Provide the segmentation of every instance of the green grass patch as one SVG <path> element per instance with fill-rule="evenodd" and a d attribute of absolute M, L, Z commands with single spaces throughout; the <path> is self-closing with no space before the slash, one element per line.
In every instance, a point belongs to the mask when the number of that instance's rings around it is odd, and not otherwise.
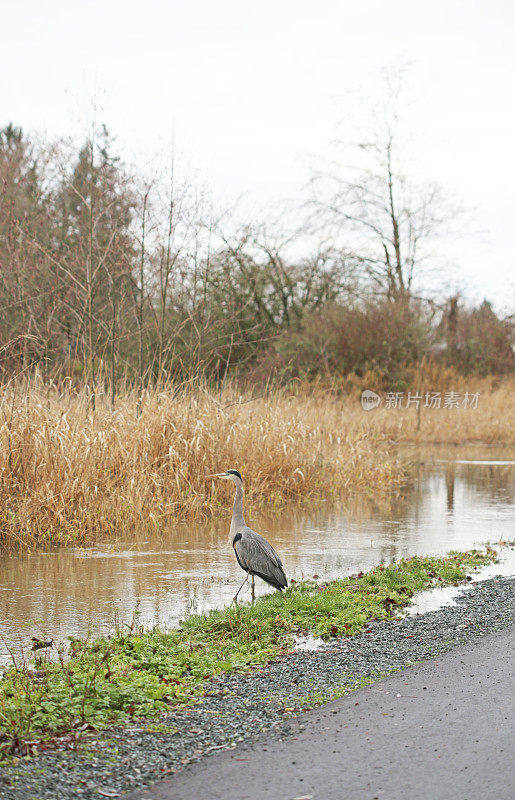
<path fill-rule="evenodd" d="M 474 550 L 441 557 L 410 558 L 388 565 L 381 565 L 367 573 L 325 583 L 306 581 L 292 586 L 282 595 L 275 593 L 259 599 L 253 606 L 239 605 L 188 618 L 178 628 L 169 631 L 136 629 L 115 631 L 112 635 L 70 639 L 70 650 L 55 663 L 43 660 L 34 654 L 30 662 L 7 667 L 0 681 L 0 754 L 31 752 L 27 740 L 50 740 L 54 737 L 75 735 L 89 726 L 98 729 L 137 718 L 152 718 L 178 704 L 194 702 L 205 690 L 210 678 L 221 673 L 238 672 L 265 665 L 293 647 L 293 634 L 309 632 L 324 639 L 357 634 L 372 620 L 390 620 L 396 610 L 408 605 L 414 592 L 437 585 L 455 584 L 465 580 L 468 573 L 496 559 L 497 553 L 489 547 L 485 553 Z"/>

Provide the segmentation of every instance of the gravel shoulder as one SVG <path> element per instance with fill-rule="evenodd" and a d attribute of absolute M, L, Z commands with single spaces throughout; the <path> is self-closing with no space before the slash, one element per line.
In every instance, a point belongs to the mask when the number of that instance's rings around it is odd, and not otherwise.
<path fill-rule="evenodd" d="M 269 740 L 285 740 L 298 735 L 306 715 L 298 715 L 299 711 L 324 700 L 329 700 L 395 671 L 440 655 L 462 645 L 478 645 L 486 637 L 515 625 L 515 578 L 498 577 L 472 585 L 458 597 L 456 605 L 425 614 L 374 624 L 358 636 L 336 640 L 318 651 L 289 654 L 263 670 L 255 670 L 244 675 L 228 676 L 212 681 L 207 694 L 198 704 L 163 716 L 159 721 L 116 728 L 85 738 L 77 751 L 47 752 L 32 760 L 23 760 L 0 771 L 0 798 L 9 800 L 116 797 L 135 789 L 141 790 L 207 753 L 256 741 L 264 730 Z M 344 699 L 352 705 L 355 695 Z"/>
<path fill-rule="evenodd" d="M 199 800 L 290 800 L 301 797 L 316 800 L 395 800 L 406 797 L 416 800 L 483 800 L 487 798 L 507 798 L 515 796 L 515 779 L 511 758 L 515 704 L 512 678 L 515 626 L 490 634 L 478 642 L 456 648 L 297 718 L 294 732 L 278 741 L 270 742 L 266 733 L 254 743 L 202 759 L 159 786 L 129 795 L 131 800 Z"/>

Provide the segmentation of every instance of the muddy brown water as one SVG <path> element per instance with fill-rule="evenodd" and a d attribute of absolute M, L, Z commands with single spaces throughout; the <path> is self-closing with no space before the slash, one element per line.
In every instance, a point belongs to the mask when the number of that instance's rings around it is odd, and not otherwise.
<path fill-rule="evenodd" d="M 0 660 L 5 662 L 28 647 L 33 635 L 61 643 L 89 628 L 95 631 L 109 631 L 115 622 L 129 625 L 134 618 L 146 625 L 173 626 L 187 614 L 229 604 L 243 577 L 227 539 L 232 501 L 231 487 L 227 488 L 227 509 L 221 520 L 211 524 L 180 526 L 152 538 L 100 543 L 92 547 L 63 548 L 29 554 L 0 556 Z M 251 508 L 246 508 L 246 522 L 267 536 L 281 556 L 288 576 L 297 580 L 317 575 L 324 579 L 348 574 L 409 555 L 440 554 L 490 541 L 509 540 L 515 536 L 515 448 L 471 447 L 446 448 L 403 448 L 403 456 L 420 461 L 411 486 L 389 503 L 376 504 L 372 488 L 369 499 L 349 500 L 337 508 L 318 507 L 316 511 L 299 513 L 285 506 L 277 516 L 254 515 Z M 271 590 L 258 579 L 255 585 L 260 594 Z"/>

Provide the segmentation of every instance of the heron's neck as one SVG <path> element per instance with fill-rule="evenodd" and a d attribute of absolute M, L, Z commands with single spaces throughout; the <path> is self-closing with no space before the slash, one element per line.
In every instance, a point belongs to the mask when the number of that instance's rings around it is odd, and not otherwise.
<path fill-rule="evenodd" d="M 233 507 L 233 511 L 229 536 L 231 544 L 234 537 L 239 528 L 240 528 L 245 524 L 243 514 L 243 489 L 241 485 L 237 485 L 236 488 Z"/>

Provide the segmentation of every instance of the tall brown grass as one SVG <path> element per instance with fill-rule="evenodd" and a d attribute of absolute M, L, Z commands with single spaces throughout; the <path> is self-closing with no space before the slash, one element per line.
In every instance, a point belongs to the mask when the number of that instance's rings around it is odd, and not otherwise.
<path fill-rule="evenodd" d="M 412 404 L 410 408 L 394 409 L 386 407 L 386 393 L 381 376 L 371 371 L 362 377 L 348 376 L 344 383 L 345 389 L 357 399 L 365 387 L 378 391 L 383 399 L 380 407 L 367 413 L 368 429 L 372 435 L 381 435 L 394 442 L 457 444 L 475 443 L 488 444 L 515 444 L 515 377 L 492 375 L 484 377 L 460 374 L 455 369 L 424 358 L 420 363 L 405 368 L 409 387 L 403 393 L 403 404 L 405 407 L 408 391 L 421 396 L 420 411 Z M 426 393 L 440 392 L 442 407 L 433 409 L 424 406 Z M 444 408 L 445 396 L 449 391 L 459 395 L 459 408 Z M 470 396 L 478 393 L 477 408 L 464 408 L 463 403 L 466 392 Z"/>
<path fill-rule="evenodd" d="M 420 414 L 413 408 L 398 411 L 383 407 L 370 413 L 370 435 L 380 434 L 395 442 L 402 442 L 441 444 L 484 444 L 515 445 L 515 382 L 506 381 L 496 389 L 480 392 L 477 409 L 450 408 L 430 409 L 421 407 Z"/>
<path fill-rule="evenodd" d="M 185 390 L 174 396 L 172 392 L 150 393 L 144 399 L 139 417 L 137 396 L 129 393 L 112 409 L 106 398 L 98 397 L 95 414 L 91 413 L 86 392 L 57 392 L 33 385 L 29 387 L 12 387 L 3 391 L 0 414 L 0 538 L 4 544 L 28 546 L 54 542 L 81 542 L 152 526 L 159 529 L 176 521 L 208 519 L 227 497 L 222 488 L 206 478 L 208 474 L 235 467 L 243 473 L 250 503 L 257 505 L 309 502 L 345 490 L 364 490 L 373 485 L 378 493 L 400 485 L 405 473 L 399 461 L 387 455 L 380 434 L 371 436 L 361 424 L 345 425 L 340 402 L 330 397 L 299 398 L 281 392 L 255 399 L 239 395 L 231 388 L 216 396 L 203 387 Z"/>
<path fill-rule="evenodd" d="M 139 405 L 137 396 L 129 392 L 112 408 L 106 396 L 98 395 L 95 413 L 91 413 L 87 391 L 57 390 L 36 383 L 3 388 L 0 403 L 0 544 L 28 548 L 51 543 L 81 543 L 123 535 L 137 530 L 164 529 L 175 522 L 207 519 L 229 502 L 224 487 L 205 479 L 208 474 L 235 467 L 243 473 L 249 503 L 256 507 L 305 504 L 363 492 L 378 498 L 399 489 L 407 477 L 407 469 L 391 445 L 392 441 L 514 441 L 514 385 L 506 381 L 481 398 L 478 410 L 422 412 L 418 430 L 416 412 L 379 409 L 364 413 L 356 397 L 343 397 L 331 390 L 277 390 L 258 398 L 229 386 L 221 393 L 210 392 L 205 386 L 148 393 Z"/>

